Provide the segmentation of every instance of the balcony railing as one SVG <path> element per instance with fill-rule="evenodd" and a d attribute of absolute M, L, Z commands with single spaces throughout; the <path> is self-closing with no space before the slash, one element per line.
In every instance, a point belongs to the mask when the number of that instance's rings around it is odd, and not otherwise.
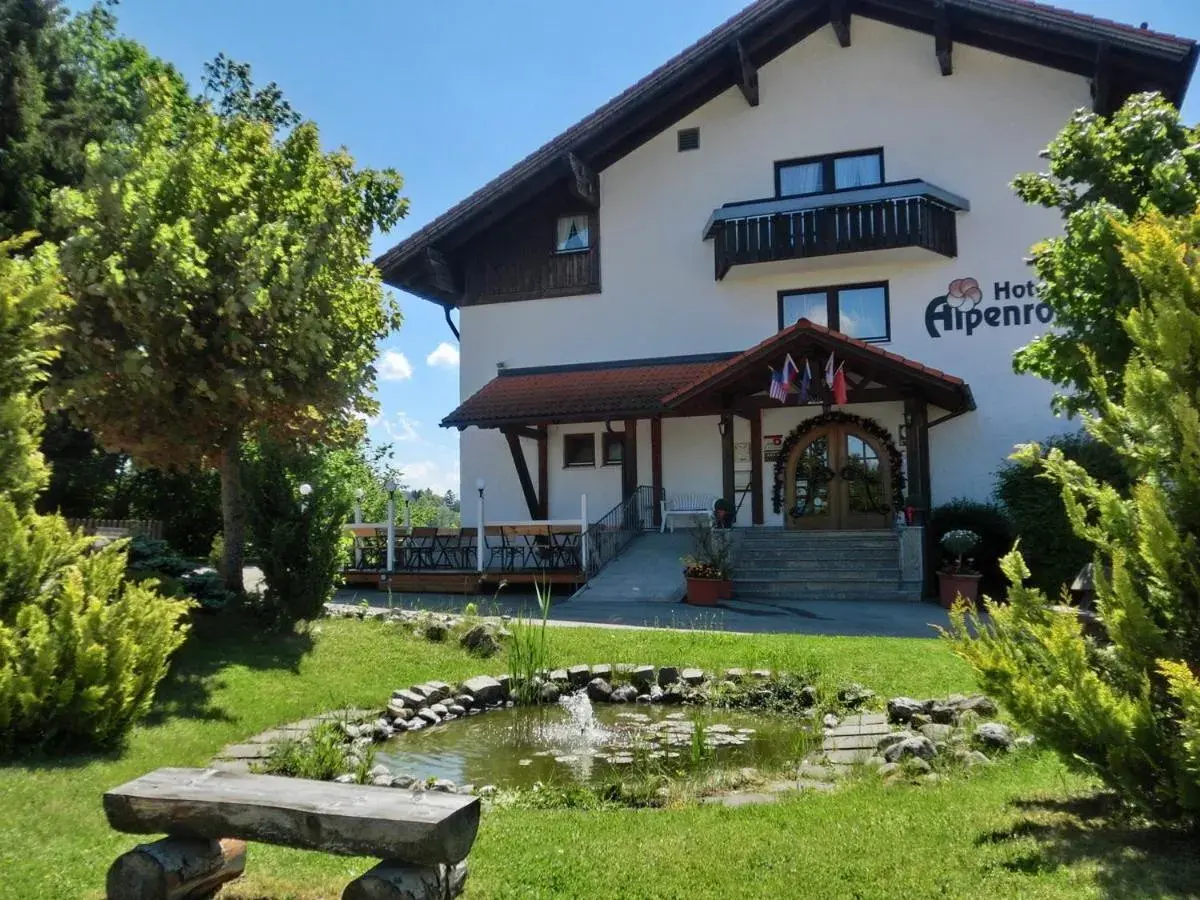
<path fill-rule="evenodd" d="M 721 281 L 733 266 L 867 251 L 917 247 L 952 258 L 957 256 L 956 213 L 970 208 L 966 200 L 923 181 L 909 181 L 815 195 L 759 200 L 725 205 L 712 213 L 703 237 L 714 240 L 715 278 Z"/>

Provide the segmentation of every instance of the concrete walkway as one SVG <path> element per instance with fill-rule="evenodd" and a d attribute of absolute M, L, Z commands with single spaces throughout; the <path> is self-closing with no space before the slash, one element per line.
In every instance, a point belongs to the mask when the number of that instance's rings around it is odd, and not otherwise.
<path fill-rule="evenodd" d="M 685 595 L 682 559 L 688 552 L 692 544 L 692 536 L 688 530 L 678 533 L 647 533 L 639 536 L 618 557 L 603 568 L 597 576 L 581 588 L 571 600 L 580 602 L 657 602 L 678 603 Z"/>

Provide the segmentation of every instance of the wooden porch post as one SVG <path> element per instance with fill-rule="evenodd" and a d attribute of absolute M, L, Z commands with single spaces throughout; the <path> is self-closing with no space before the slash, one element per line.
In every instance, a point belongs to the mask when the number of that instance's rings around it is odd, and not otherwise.
<path fill-rule="evenodd" d="M 906 428 L 905 450 L 907 462 L 906 473 L 908 503 L 916 510 L 921 519 L 917 524 L 923 524 L 930 505 L 930 469 L 928 455 L 928 409 L 925 399 L 912 395 L 906 395 L 904 402 L 904 417 Z"/>
<path fill-rule="evenodd" d="M 538 519 L 549 520 L 548 473 L 549 468 L 548 431 L 547 425 L 538 427 L 537 450 L 538 480 Z"/>
<path fill-rule="evenodd" d="M 651 461 L 651 483 L 654 496 L 653 509 L 653 524 L 655 528 L 662 528 L 662 514 L 661 503 L 663 499 L 662 442 L 662 418 L 656 415 L 650 421 Z"/>
<path fill-rule="evenodd" d="M 752 524 L 757 525 L 764 525 L 764 500 L 762 478 L 763 473 L 762 430 L 762 410 L 756 409 L 750 412 L 750 436 L 751 498 Z"/>
<path fill-rule="evenodd" d="M 720 417 L 722 460 L 722 491 L 724 499 L 730 504 L 734 503 L 735 490 L 734 471 L 734 420 L 731 412 L 723 412 Z"/>
<path fill-rule="evenodd" d="M 624 424 L 622 467 L 622 500 L 628 500 L 636 491 L 638 482 L 637 461 L 637 419 L 625 419 Z"/>

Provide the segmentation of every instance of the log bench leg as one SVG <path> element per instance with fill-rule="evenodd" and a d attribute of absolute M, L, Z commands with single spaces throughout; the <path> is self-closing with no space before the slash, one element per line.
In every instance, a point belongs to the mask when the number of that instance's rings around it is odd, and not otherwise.
<path fill-rule="evenodd" d="M 205 900 L 215 895 L 222 885 L 241 876 L 245 868 L 246 842 L 234 839 L 211 840 L 199 839 L 166 838 L 152 843 L 140 845 L 117 859 L 108 870 L 106 882 L 107 900 Z"/>
<path fill-rule="evenodd" d="M 342 900 L 452 900 L 462 892 L 467 876 L 467 865 L 464 860 L 455 865 L 419 866 L 395 860 L 384 860 L 350 884 L 343 893 Z"/>

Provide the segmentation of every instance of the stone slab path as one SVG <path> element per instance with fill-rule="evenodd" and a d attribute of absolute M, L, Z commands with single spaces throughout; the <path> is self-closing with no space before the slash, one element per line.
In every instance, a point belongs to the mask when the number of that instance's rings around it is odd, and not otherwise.
<path fill-rule="evenodd" d="M 880 738 L 892 731 L 885 714 L 879 713 L 868 713 L 849 716 L 834 727 L 825 731 L 822 743 L 822 753 L 824 758 L 836 768 L 844 769 L 854 764 L 862 762 L 873 754 Z"/>
<path fill-rule="evenodd" d="M 285 741 L 301 739 L 320 724 L 331 721 L 357 721 L 364 718 L 374 718 L 379 714 L 353 708 L 334 711 L 270 729 L 240 742 L 226 746 L 215 757 L 211 767 L 218 770 L 244 773 L 250 771 L 253 764 L 269 758 L 277 746 Z"/>

